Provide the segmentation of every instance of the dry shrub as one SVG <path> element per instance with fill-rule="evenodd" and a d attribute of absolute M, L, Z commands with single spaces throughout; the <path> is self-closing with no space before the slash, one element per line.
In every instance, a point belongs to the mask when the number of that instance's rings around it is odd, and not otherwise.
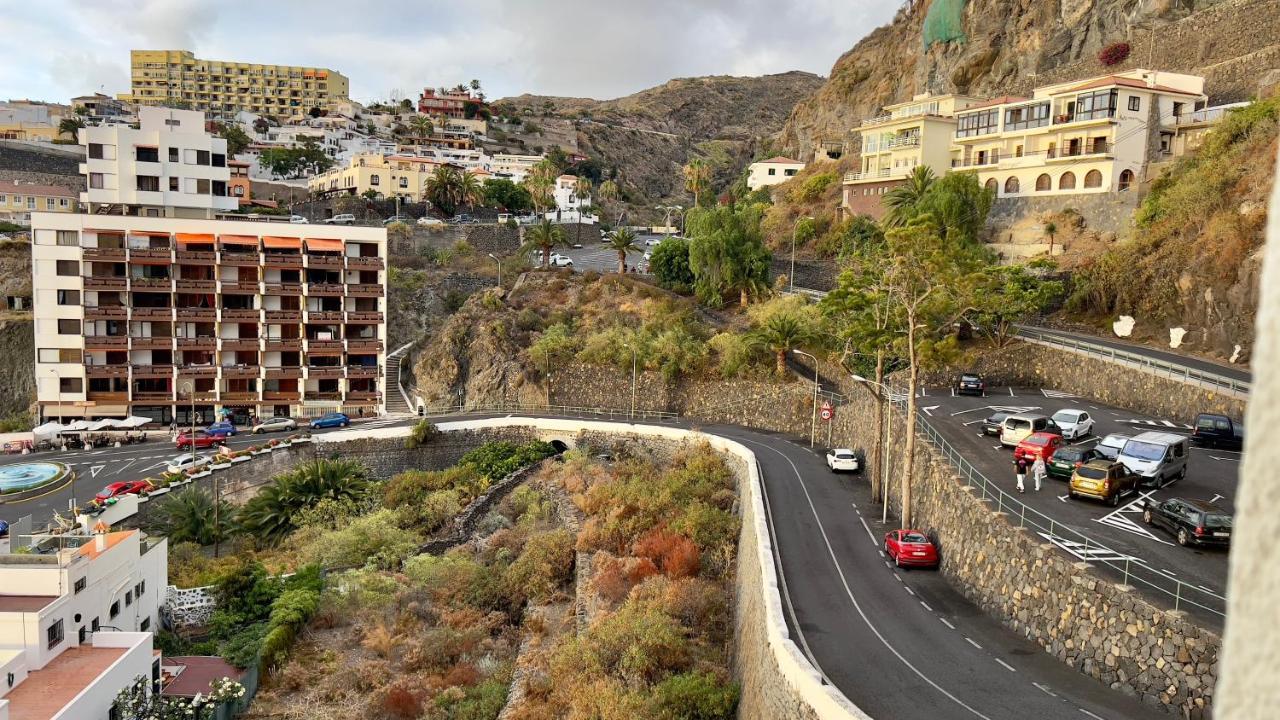
<path fill-rule="evenodd" d="M 673 533 L 661 528 L 656 528 L 641 536 L 634 544 L 632 550 L 633 554 L 651 560 L 667 577 L 676 578 L 693 576 L 697 574 L 699 567 L 699 549 L 689 538 Z"/>
<path fill-rule="evenodd" d="M 659 574 L 659 569 L 651 559 L 647 558 L 626 558 L 626 575 L 629 582 L 633 586 L 642 582 L 649 577 Z"/>
<path fill-rule="evenodd" d="M 479 682 L 481 675 L 474 665 L 464 662 L 456 665 L 448 670 L 445 674 L 443 679 L 445 684 L 449 686 L 472 686 Z"/>
<path fill-rule="evenodd" d="M 659 574 L 658 568 L 649 558 L 617 557 L 605 551 L 597 551 L 593 557 L 594 576 L 591 581 L 591 585 L 599 596 L 613 603 L 619 602 L 627 596 L 631 589 L 648 578 Z"/>
<path fill-rule="evenodd" d="M 392 668 L 387 661 L 379 659 L 366 659 L 355 665 L 351 672 L 353 678 L 355 682 L 355 689 L 360 692 L 365 693 L 382 688 L 386 683 L 388 678 L 393 676 Z"/>
<path fill-rule="evenodd" d="M 644 605 L 656 605 L 660 610 L 681 622 L 683 626 L 697 628 L 716 644 L 719 639 L 728 638 L 730 611 L 727 597 L 722 587 L 713 582 L 700 578 L 669 579 L 665 577 L 654 577 L 637 586 L 631 593 L 630 601 Z"/>
<path fill-rule="evenodd" d="M 380 701 L 381 709 L 387 718 L 395 720 L 414 720 L 419 717 L 422 711 L 422 701 L 414 692 L 400 685 L 396 685 L 387 689 Z"/>
<path fill-rule="evenodd" d="M 366 629 L 361 644 L 365 649 L 383 658 L 390 659 L 399 641 L 399 636 L 384 623 L 380 623 L 373 627 Z"/>

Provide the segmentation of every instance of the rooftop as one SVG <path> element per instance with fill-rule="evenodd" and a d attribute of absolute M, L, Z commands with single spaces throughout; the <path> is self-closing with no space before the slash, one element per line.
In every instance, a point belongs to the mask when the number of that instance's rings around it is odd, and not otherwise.
<path fill-rule="evenodd" d="M 43 669 L 31 672 L 26 679 L 10 691 L 5 698 L 9 701 L 9 720 L 49 720 L 59 713 L 82 691 L 88 687 L 114 663 L 127 652 L 128 648 L 108 648 L 88 646 L 80 646 L 67 649 L 46 665 Z"/>
<path fill-rule="evenodd" d="M 15 595 L 0 595 L 0 612 L 13 612 L 22 613 L 37 612 L 52 602 L 57 600 L 57 596 Z"/>
<path fill-rule="evenodd" d="M 184 697 L 193 697 L 197 694 L 209 693 L 212 682 L 223 677 L 238 681 L 245 673 L 219 657 L 207 656 L 171 656 L 163 659 L 164 667 L 178 666 L 180 669 L 164 687 L 162 694 L 167 696 Z"/>
<path fill-rule="evenodd" d="M 0 194 L 7 193 L 17 193 L 29 195 L 63 197 L 73 198 L 78 197 L 78 192 L 64 187 L 59 186 L 0 180 Z"/>
<path fill-rule="evenodd" d="M 1005 104 L 1009 104 L 1027 102 L 1029 98 L 1017 96 L 999 96 L 1001 97 L 992 98 L 976 104 L 970 105 L 959 112 L 965 112 Z"/>
<path fill-rule="evenodd" d="M 804 164 L 800 162 L 783 156 L 776 156 L 767 160 L 759 161 L 755 164 Z"/>
<path fill-rule="evenodd" d="M 1114 75 L 1094 79 L 1078 86 L 1060 91 L 1062 93 L 1072 93 L 1096 88 L 1109 87 L 1113 85 L 1141 89 L 1192 96 L 1196 97 L 1197 93 L 1164 85 L 1150 85 L 1142 80 Z"/>
<path fill-rule="evenodd" d="M 87 557 L 92 560 L 96 558 L 122 541 L 137 532 L 137 530 L 130 530 L 126 531 L 112 532 L 106 534 L 106 546 L 102 552 L 98 551 L 96 547 L 96 540 L 88 542 L 80 546 L 79 550 L 80 554 Z"/>

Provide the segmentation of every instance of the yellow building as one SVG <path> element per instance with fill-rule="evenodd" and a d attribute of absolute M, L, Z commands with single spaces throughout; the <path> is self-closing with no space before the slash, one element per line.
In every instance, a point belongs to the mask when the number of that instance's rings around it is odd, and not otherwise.
<path fill-rule="evenodd" d="M 308 189 L 317 194 L 339 194 L 362 195 L 371 189 L 384 197 L 398 197 L 411 202 L 420 202 L 427 179 L 436 167 L 445 163 L 441 159 L 406 155 L 389 155 L 377 153 L 367 153 L 353 156 L 347 166 L 334 168 L 324 173 L 311 177 L 308 181 Z"/>
<path fill-rule="evenodd" d="M 77 192 L 64 187 L 15 181 L 0 180 L 0 219 L 26 224 L 30 222 L 31 212 L 54 212 L 69 213 L 74 212 L 78 209 Z"/>
<path fill-rule="evenodd" d="M 144 105 L 158 105 L 171 102 L 185 102 L 193 109 L 202 110 L 217 118 L 229 118 L 241 110 L 278 117 L 288 117 L 307 113 L 313 107 L 334 111 L 340 103 L 348 102 L 349 82 L 347 77 L 329 69 L 297 66 L 275 65 L 198 59 L 188 50 L 133 50 L 131 54 L 131 93 L 118 95 L 119 100 Z"/>

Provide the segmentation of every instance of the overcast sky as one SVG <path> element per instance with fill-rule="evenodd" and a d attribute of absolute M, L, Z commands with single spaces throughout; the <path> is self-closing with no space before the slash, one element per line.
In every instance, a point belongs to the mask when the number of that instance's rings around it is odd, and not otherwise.
<path fill-rule="evenodd" d="M 900 3 L 893 0 L 469 0 L 403 2 L 300 0 L 236 3 L 217 0 L 0 0 L 0 35 L 10 41 L 0 65 L 0 98 L 28 98 L 64 102 L 77 95 L 98 91 L 114 94 L 128 91 L 129 49 L 189 49 L 200 58 L 327 67 L 350 77 L 352 98 L 362 101 L 414 95 L 424 86 L 450 85 L 479 78 L 489 98 L 525 93 L 614 98 L 679 77 L 715 74 L 756 75 L 800 69 L 826 76 L 837 57 L 873 28 L 889 21 Z"/>

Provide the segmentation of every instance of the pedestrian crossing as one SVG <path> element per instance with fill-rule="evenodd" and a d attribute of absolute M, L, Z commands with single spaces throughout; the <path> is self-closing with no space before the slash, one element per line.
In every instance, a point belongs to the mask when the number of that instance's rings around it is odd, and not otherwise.
<path fill-rule="evenodd" d="M 1041 537 L 1075 557 L 1086 562 L 1090 561 L 1111 562 L 1124 561 L 1143 562 L 1135 556 L 1124 554 L 1101 545 L 1088 544 L 1066 539 L 1060 536 L 1043 532 L 1039 532 Z"/>
<path fill-rule="evenodd" d="M 1041 392 L 1045 398 L 1064 399 L 1076 398 L 1080 396 L 1073 393 L 1063 391 L 1048 389 L 1042 389 Z"/>

